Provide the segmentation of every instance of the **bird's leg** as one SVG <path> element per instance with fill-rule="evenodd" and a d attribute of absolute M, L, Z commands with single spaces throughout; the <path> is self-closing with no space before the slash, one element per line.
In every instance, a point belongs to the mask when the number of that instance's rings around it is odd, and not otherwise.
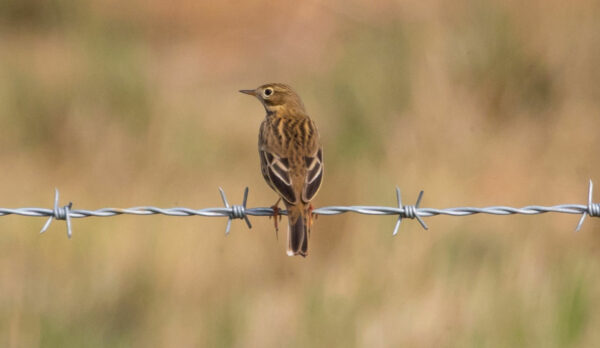
<path fill-rule="evenodd" d="M 309 203 L 308 210 L 308 228 L 309 234 L 313 223 L 313 218 L 315 219 L 319 218 L 317 217 L 319 216 L 313 213 L 314 208 L 312 204 L 313 203 Z"/>
<path fill-rule="evenodd" d="M 282 215 L 281 217 L 280 211 L 282 210 L 278 207 L 280 200 L 281 202 L 281 198 L 280 197 L 272 207 L 271 205 L 271 208 L 273 211 L 274 224 L 276 235 L 277 240 L 278 238 L 278 223 L 277 219 L 278 217 L 281 222 Z M 271 218 L 271 217 L 272 216 L 268 217 Z"/>

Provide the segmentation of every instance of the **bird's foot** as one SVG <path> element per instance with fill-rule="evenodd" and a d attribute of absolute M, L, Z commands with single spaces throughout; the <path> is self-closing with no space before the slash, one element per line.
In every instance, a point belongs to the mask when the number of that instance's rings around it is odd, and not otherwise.
<path fill-rule="evenodd" d="M 274 225 L 276 234 L 276 238 L 278 239 L 278 217 L 280 222 L 282 218 L 282 217 L 280 213 L 281 209 L 279 207 L 279 203 L 281 200 L 281 198 L 279 198 L 273 206 L 271 206 L 272 211 L 273 209 L 273 213 L 272 218 L 273 216 L 274 221 Z M 269 217 L 270 219 L 271 217 L 271 216 Z"/>
<path fill-rule="evenodd" d="M 308 223 L 308 228 L 309 234 L 313 223 L 313 219 L 317 219 L 318 217 L 318 215 L 313 213 L 314 208 L 312 204 L 311 202 L 308 207 L 308 220 L 307 225 Z"/>

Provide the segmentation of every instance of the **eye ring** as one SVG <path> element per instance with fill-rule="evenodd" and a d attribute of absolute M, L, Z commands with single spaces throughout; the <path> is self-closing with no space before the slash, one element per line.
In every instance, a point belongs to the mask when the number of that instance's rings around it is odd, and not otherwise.
<path fill-rule="evenodd" d="M 268 98 L 273 95 L 274 91 L 272 88 L 268 87 L 269 88 L 265 88 L 265 90 L 263 92 L 263 96 L 264 98 Z"/>

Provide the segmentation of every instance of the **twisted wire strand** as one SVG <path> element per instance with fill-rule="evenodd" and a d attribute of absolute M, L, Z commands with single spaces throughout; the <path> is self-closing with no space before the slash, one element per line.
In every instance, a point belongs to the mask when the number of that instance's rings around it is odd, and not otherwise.
<path fill-rule="evenodd" d="M 328 206 L 315 209 L 311 212 L 316 215 L 336 215 L 348 213 L 354 213 L 368 215 L 399 215 L 394 231 L 394 236 L 398 231 L 403 218 L 417 219 L 423 228 L 428 229 L 422 218 L 440 215 L 457 216 L 465 216 L 477 214 L 506 215 L 520 214 L 525 215 L 532 215 L 548 213 L 578 214 L 582 216 L 575 231 L 579 231 L 586 216 L 600 217 L 600 203 L 592 203 L 592 196 L 593 185 L 590 179 L 588 194 L 588 204 L 565 204 L 550 206 L 531 205 L 519 208 L 504 206 L 472 207 L 459 207 L 439 209 L 419 207 L 423 192 L 421 191 L 415 205 L 403 205 L 400 190 L 396 188 L 398 207 L 356 205 L 352 206 Z M 182 207 L 162 208 L 151 206 L 140 206 L 123 209 L 119 208 L 103 208 L 95 210 L 77 209 L 72 209 L 72 202 L 62 207 L 58 205 L 59 197 L 58 189 L 55 192 L 54 209 L 28 207 L 11 209 L 7 208 L 0 208 L 0 216 L 15 215 L 31 217 L 49 217 L 40 233 L 46 232 L 53 219 L 67 221 L 67 233 L 70 239 L 72 234 L 70 218 L 107 217 L 122 215 L 137 215 L 144 216 L 149 215 L 182 216 L 228 217 L 226 235 L 230 232 L 232 219 L 243 219 L 250 229 L 252 226 L 247 216 L 273 216 L 274 212 L 272 208 L 267 207 L 247 208 L 248 187 L 245 191 L 242 205 L 230 205 L 223 190 L 218 188 L 225 207 L 197 209 Z M 278 214 L 287 216 L 287 211 L 281 209 Z"/>
<path fill-rule="evenodd" d="M 237 207 L 224 208 L 220 207 L 200 209 L 197 210 L 183 207 L 163 208 L 148 206 L 141 206 L 123 209 L 119 208 L 104 208 L 95 210 L 77 209 L 71 209 L 68 215 L 72 218 L 103 217 L 109 217 L 121 215 L 138 215 L 142 216 L 151 215 L 181 216 L 228 217 L 234 214 L 234 218 L 243 218 L 242 212 L 236 213 Z M 414 214 L 423 217 L 428 217 L 440 215 L 457 216 L 465 216 L 477 214 L 506 215 L 534 215 L 548 213 L 555 213 L 578 214 L 588 213 L 588 206 L 579 204 L 566 204 L 568 205 L 544 206 L 530 206 L 518 208 L 504 206 L 474 207 L 462 207 L 438 209 L 432 208 L 415 208 Z M 328 206 L 312 210 L 314 215 L 338 215 L 348 213 L 354 213 L 366 215 L 392 215 L 407 214 L 411 206 L 400 208 L 380 206 Z M 55 217 L 53 209 L 39 208 L 25 208 L 12 209 L 6 208 L 0 208 L 0 216 L 13 215 L 32 217 Z M 273 209 L 266 207 L 258 207 L 256 208 L 246 208 L 244 212 L 245 216 L 273 216 Z M 280 210 L 279 215 L 287 215 L 287 210 Z"/>

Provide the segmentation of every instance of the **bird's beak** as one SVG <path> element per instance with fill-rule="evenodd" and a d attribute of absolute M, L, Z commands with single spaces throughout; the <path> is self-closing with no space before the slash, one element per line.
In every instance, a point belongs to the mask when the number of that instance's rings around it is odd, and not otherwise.
<path fill-rule="evenodd" d="M 255 90 L 239 90 L 239 92 L 250 95 L 255 96 L 256 96 L 256 94 Z"/>

